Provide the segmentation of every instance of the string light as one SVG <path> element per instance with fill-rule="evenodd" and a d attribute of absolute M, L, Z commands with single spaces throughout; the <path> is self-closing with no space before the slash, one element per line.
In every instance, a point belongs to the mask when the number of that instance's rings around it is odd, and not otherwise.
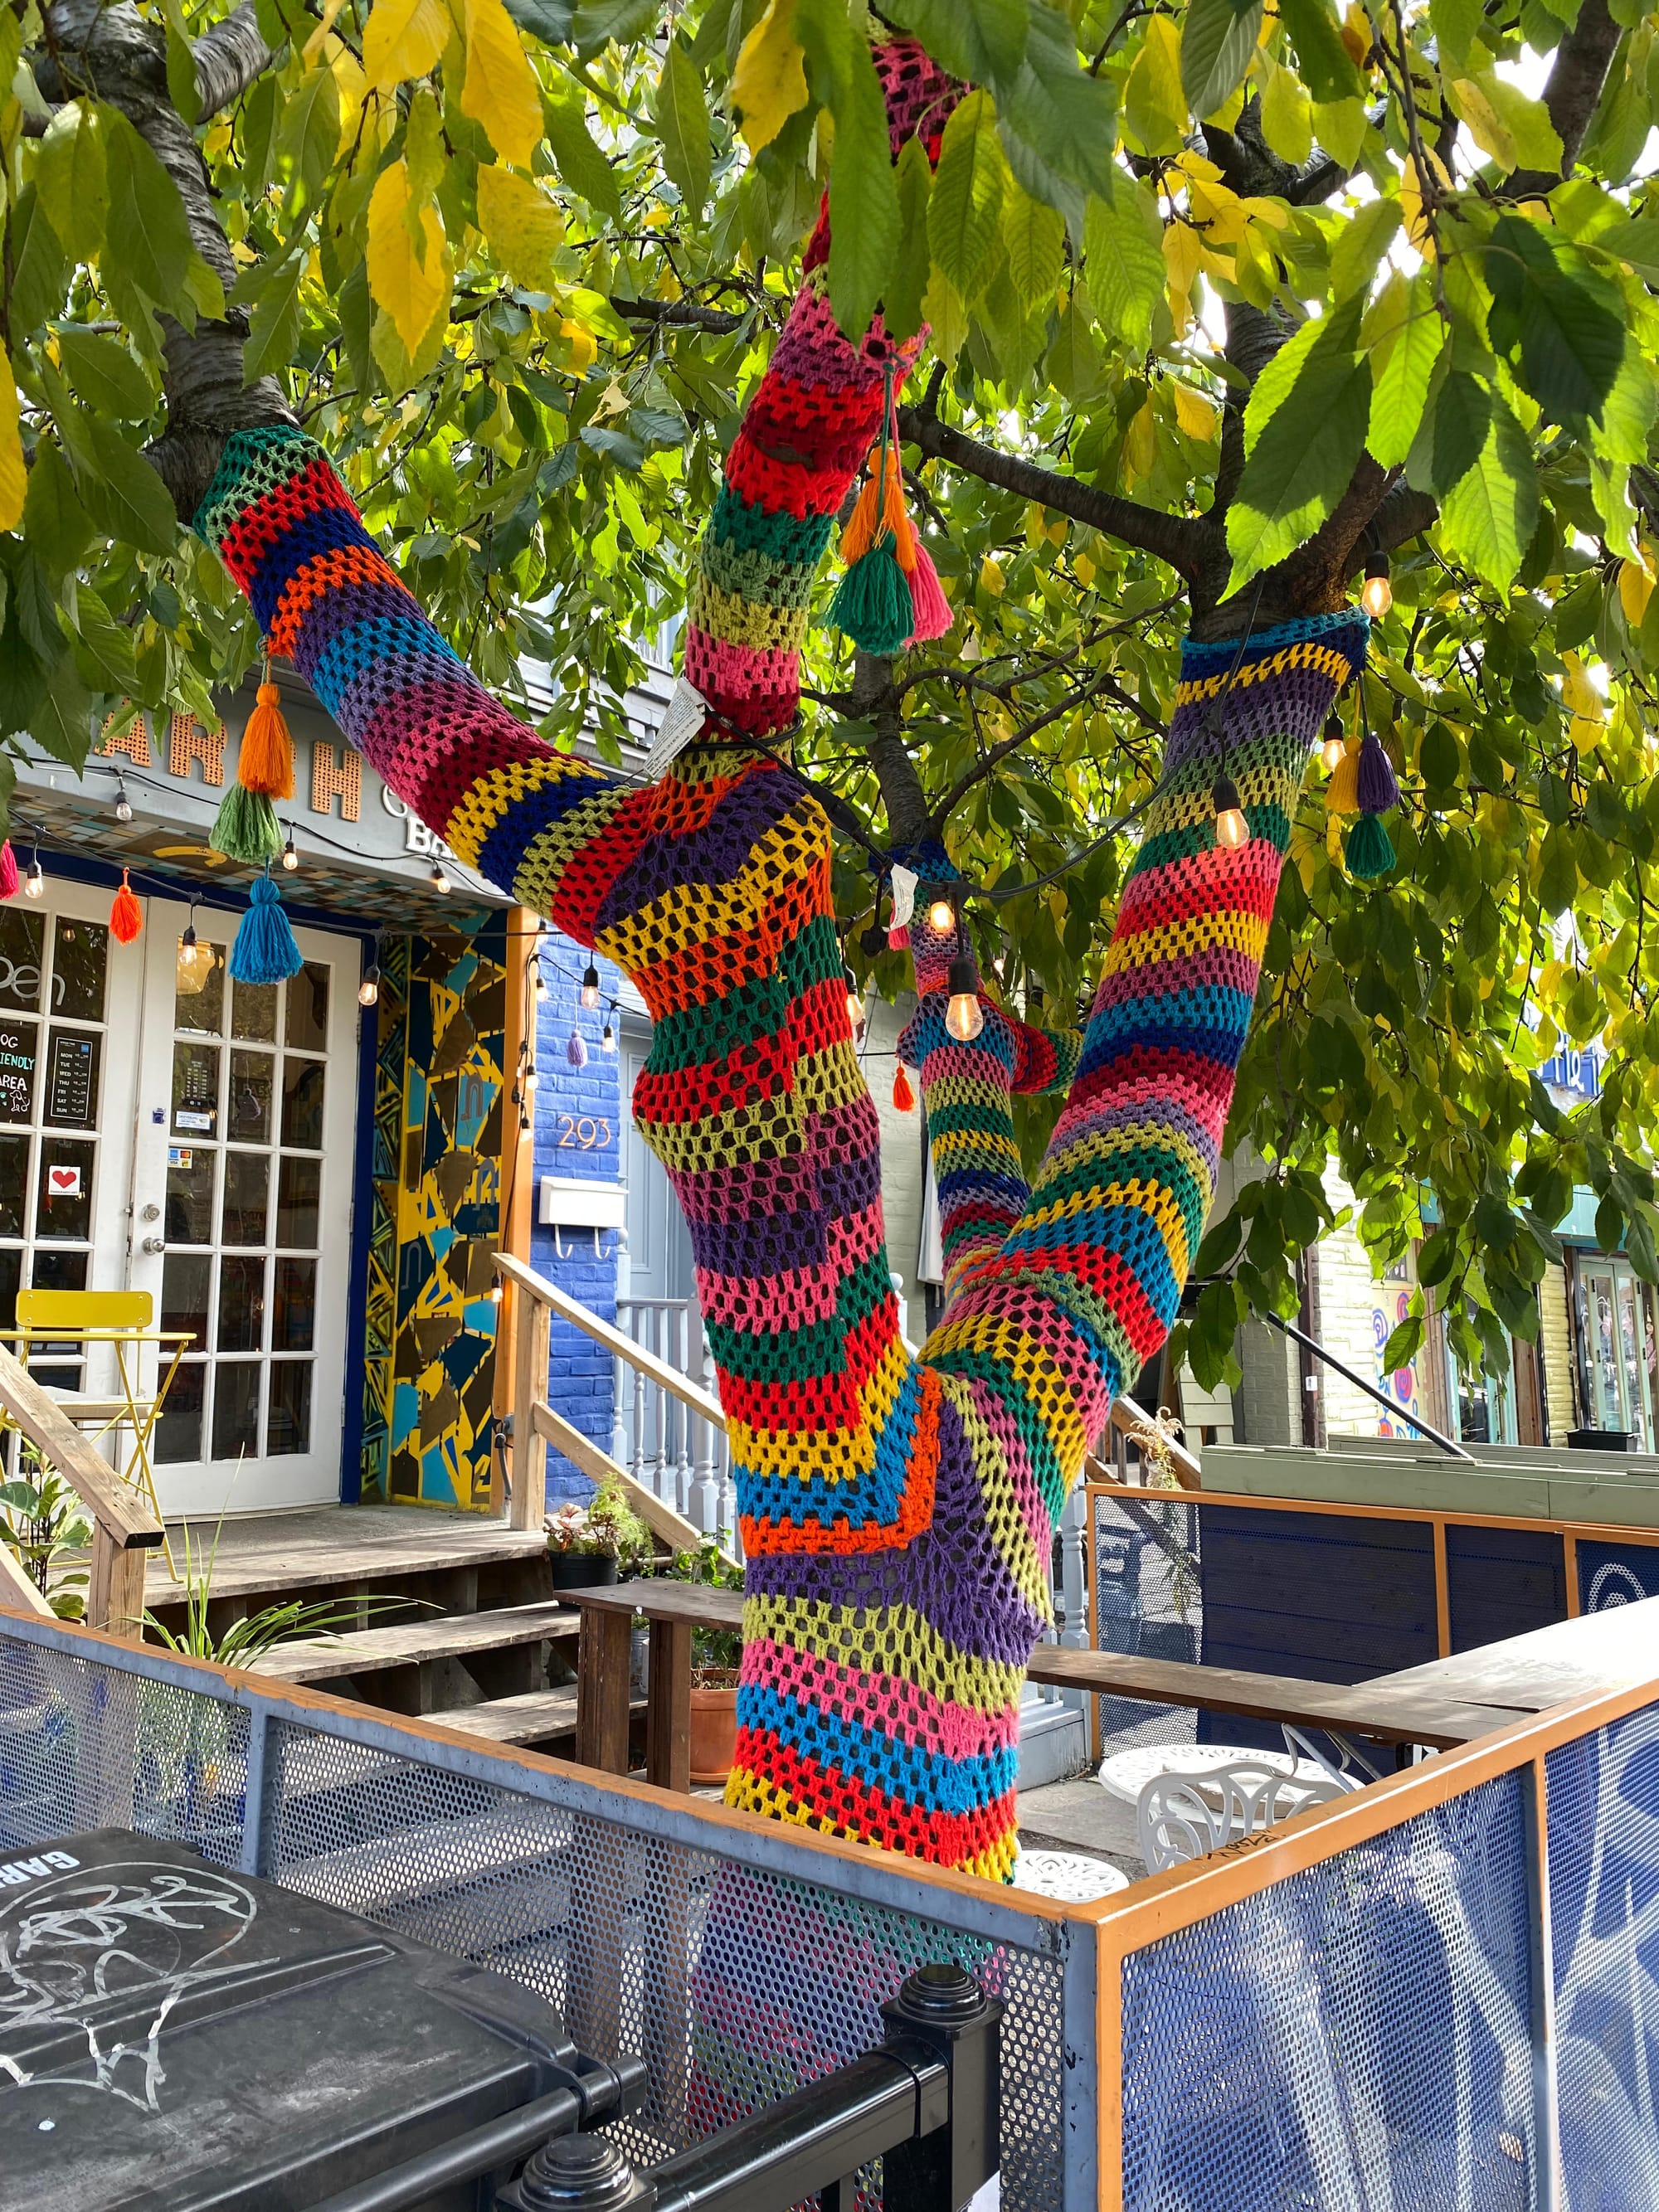
<path fill-rule="evenodd" d="M 176 964 L 176 987 L 180 995 L 193 996 L 202 992 L 214 963 L 214 953 L 211 945 L 200 945 L 193 923 L 194 904 L 192 901 L 191 920 L 179 939 Z"/>
<path fill-rule="evenodd" d="M 285 844 L 281 857 L 282 866 L 290 873 L 299 870 L 300 858 L 290 827 L 288 832 Z"/>
<path fill-rule="evenodd" d="M 39 899 L 43 896 L 46 886 L 46 878 L 41 865 L 37 847 L 34 850 L 32 862 L 23 886 L 26 896 L 32 899 Z"/>
<path fill-rule="evenodd" d="M 549 987 L 545 977 L 538 963 L 535 969 L 534 994 L 538 1002 L 545 1000 L 549 992 Z"/>
<path fill-rule="evenodd" d="M 452 887 L 450 881 L 440 863 L 434 860 L 430 872 L 429 879 L 434 891 L 441 896 L 448 896 Z"/>
<path fill-rule="evenodd" d="M 131 822 L 133 817 L 133 810 L 124 780 L 118 775 L 118 786 L 114 811 L 117 821 L 124 824 Z"/>
<path fill-rule="evenodd" d="M 984 1026 L 984 1017 L 979 997 L 979 976 L 975 956 L 970 949 L 957 954 L 949 963 L 947 981 L 950 994 L 946 1014 L 946 1028 L 951 1036 L 966 1043 L 979 1036 Z"/>
<path fill-rule="evenodd" d="M 617 1040 L 611 1022 L 607 1018 L 602 1031 L 600 1041 L 600 1049 L 603 1054 L 614 1056 L 617 1050 Z"/>
<path fill-rule="evenodd" d="M 378 963 L 372 963 L 365 970 L 359 986 L 357 995 L 359 1005 L 366 1008 L 374 1006 L 378 1002 L 380 973 Z"/>
<path fill-rule="evenodd" d="M 584 970 L 579 993 L 580 1006 L 586 1011 L 597 1011 L 600 1005 L 600 986 L 599 972 L 596 966 L 590 963 Z"/>
<path fill-rule="evenodd" d="M 1326 723 L 1321 752 L 1322 764 L 1328 773 L 1334 773 L 1341 762 L 1346 748 L 1345 734 L 1340 717 L 1334 713 Z"/>
<path fill-rule="evenodd" d="M 498 1276 L 493 1279 L 489 1295 L 490 1303 L 499 1306 L 503 1301 L 503 1285 Z"/>
<path fill-rule="evenodd" d="M 522 1089 L 526 1097 L 533 1093 L 537 1086 L 538 1078 L 534 1060 L 526 1060 L 522 1077 Z"/>
<path fill-rule="evenodd" d="M 927 917 L 929 927 L 938 934 L 943 935 L 953 931 L 956 922 L 955 907 L 950 899 L 940 896 L 933 898 L 929 905 Z"/>
<path fill-rule="evenodd" d="M 1249 841 L 1249 825 L 1241 805 L 1238 790 L 1230 776 L 1222 772 L 1216 777 L 1212 795 L 1215 811 L 1215 838 L 1218 845 L 1231 848 L 1241 848 Z"/>
<path fill-rule="evenodd" d="M 854 976 L 849 966 L 844 966 L 843 975 L 847 997 L 847 1007 L 849 1021 L 854 1031 L 864 1025 L 866 1017 L 863 999 L 858 988 Z"/>
<path fill-rule="evenodd" d="M 1365 612 L 1374 620 L 1380 620 L 1388 615 L 1393 605 L 1389 562 L 1387 555 L 1379 551 L 1372 554 L 1367 560 L 1364 581 L 1361 594 L 1361 604 Z"/>

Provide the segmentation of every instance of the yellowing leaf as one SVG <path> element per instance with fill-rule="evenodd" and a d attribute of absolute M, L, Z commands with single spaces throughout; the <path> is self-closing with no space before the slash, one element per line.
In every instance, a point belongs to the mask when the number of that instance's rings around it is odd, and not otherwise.
<path fill-rule="evenodd" d="M 412 212 L 408 167 L 401 160 L 386 168 L 377 179 L 369 205 L 367 246 L 367 270 L 372 298 L 386 312 L 406 352 L 413 358 L 438 315 L 447 312 L 453 270 L 442 222 L 435 209 L 428 205 Z"/>
<path fill-rule="evenodd" d="M 21 441 L 19 403 L 11 367 L 3 346 L 0 346 L 0 530 L 12 531 L 21 520 L 27 488 L 27 477 Z"/>
<path fill-rule="evenodd" d="M 1178 426 L 1184 434 L 1195 440 L 1206 442 L 1213 435 L 1219 419 L 1219 411 L 1210 399 L 1193 388 L 1177 382 L 1173 386 L 1173 402 Z"/>
<path fill-rule="evenodd" d="M 980 576 L 981 586 L 990 595 L 1000 598 L 1005 587 L 1005 577 L 1000 565 L 993 556 L 987 555 L 981 560 Z"/>
<path fill-rule="evenodd" d="M 1097 572 L 1096 565 L 1087 554 L 1080 552 L 1073 558 L 1073 569 L 1079 581 L 1086 590 L 1091 586 Z"/>
<path fill-rule="evenodd" d="M 553 283 L 555 258 L 564 237 L 564 222 L 558 207 L 530 180 L 511 171 L 491 166 L 477 172 L 477 209 L 480 225 L 493 250 L 516 283 L 533 290 L 546 290 Z"/>
<path fill-rule="evenodd" d="M 503 0 L 464 0 L 464 26 L 466 52 L 466 71 L 460 100 L 462 112 L 482 125 L 498 153 L 514 165 L 528 169 L 543 129 L 542 108 L 534 76 Z"/>
<path fill-rule="evenodd" d="M 424 76 L 433 69 L 442 54 L 450 35 L 450 19 L 441 0 L 374 0 L 363 38 L 363 64 L 371 88 L 387 91 L 405 80 Z"/>
<path fill-rule="evenodd" d="M 1567 651 L 1563 655 L 1564 675 L 1562 684 L 1562 699 L 1573 715 L 1601 721 L 1604 701 L 1585 670 L 1581 658 L 1576 652 Z"/>
<path fill-rule="evenodd" d="M 1192 318 L 1190 296 L 1200 270 L 1202 247 L 1199 234 L 1188 224 L 1178 221 L 1169 223 L 1164 230 L 1162 243 L 1168 275 L 1168 296 L 1176 337 L 1183 337 Z"/>
<path fill-rule="evenodd" d="M 1126 468 L 1135 477 L 1143 479 L 1150 476 L 1156 459 L 1156 422 L 1150 397 L 1131 421 L 1126 435 L 1123 452 Z"/>
<path fill-rule="evenodd" d="M 1425 209 L 1422 187 L 1413 156 L 1407 155 L 1402 163 L 1399 191 L 1399 198 L 1409 243 L 1424 258 L 1435 258 L 1434 239 Z"/>
<path fill-rule="evenodd" d="M 574 319 L 565 318 L 560 323 L 560 335 L 568 343 L 571 351 L 571 366 L 579 373 L 586 370 L 597 357 L 598 347 L 596 339 L 585 325 Z"/>
<path fill-rule="evenodd" d="M 732 102 L 743 135 L 751 151 L 758 151 L 776 137 L 787 118 L 807 103 L 808 93 L 803 64 L 803 49 L 793 34 L 796 0 L 773 0 L 745 40 L 738 58 L 732 81 Z"/>
<path fill-rule="evenodd" d="M 1154 15 L 1147 22 L 1142 47 L 1131 69 L 1125 89 L 1124 120 L 1131 134 L 1148 155 L 1178 154 L 1188 122 L 1188 104 L 1181 82 L 1180 34 L 1171 17 Z"/>
<path fill-rule="evenodd" d="M 1621 606 L 1627 623 L 1632 630 L 1640 628 L 1655 583 L 1645 568 L 1638 562 L 1626 561 L 1621 564 L 1619 579 L 1619 590 Z"/>

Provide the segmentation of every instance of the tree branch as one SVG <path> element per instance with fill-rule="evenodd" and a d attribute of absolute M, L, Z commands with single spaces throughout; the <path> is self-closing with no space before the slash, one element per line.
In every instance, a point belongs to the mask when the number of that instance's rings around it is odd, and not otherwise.
<path fill-rule="evenodd" d="M 926 458 L 939 459 L 986 483 L 1042 505 L 1162 560 L 1192 583 L 1212 564 L 1211 531 L 1203 522 L 1161 513 L 995 449 L 951 427 L 926 409 L 908 405 L 898 410 L 901 439 L 918 447 Z"/>
<path fill-rule="evenodd" d="M 1438 516 L 1437 503 L 1431 495 L 1414 490 L 1401 479 L 1392 486 L 1376 510 L 1371 526 L 1370 541 L 1380 552 L 1389 553 L 1431 527 Z M 1351 575 L 1358 563 L 1351 560 L 1348 572 Z"/>
<path fill-rule="evenodd" d="M 661 301 L 612 296 L 609 304 L 625 320 L 697 328 L 718 334 L 728 334 L 743 327 L 752 310 L 739 313 L 708 307 L 689 300 Z"/>
<path fill-rule="evenodd" d="M 1601 98 L 1608 70 L 1622 35 L 1604 0 L 1583 0 L 1577 20 L 1559 45 L 1541 98 L 1562 144 L 1561 178 L 1571 174 Z M 1544 172 L 1522 171 L 1511 175 L 1507 188 L 1510 194 L 1525 198 L 1548 190 L 1559 178 Z"/>
<path fill-rule="evenodd" d="M 892 659 L 858 651 L 855 654 L 853 687 L 848 711 L 851 718 L 866 720 L 874 728 L 866 750 L 880 789 L 892 846 L 902 847 L 920 842 L 931 833 L 931 818 L 917 766 L 905 743 L 899 698 L 894 683 Z"/>
<path fill-rule="evenodd" d="M 241 0 L 231 15 L 209 30 L 194 46 L 193 52 L 202 120 L 208 119 L 240 99 L 274 62 L 276 55 L 259 32 L 254 0 Z"/>

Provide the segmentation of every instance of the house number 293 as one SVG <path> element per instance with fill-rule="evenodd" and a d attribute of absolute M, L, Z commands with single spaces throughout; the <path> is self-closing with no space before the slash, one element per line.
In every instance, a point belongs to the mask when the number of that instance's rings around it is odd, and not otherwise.
<path fill-rule="evenodd" d="M 577 1117 L 562 1114 L 558 1118 L 561 1129 L 556 1148 L 591 1149 L 609 1146 L 612 1139 L 611 1125 L 608 1118 Z"/>

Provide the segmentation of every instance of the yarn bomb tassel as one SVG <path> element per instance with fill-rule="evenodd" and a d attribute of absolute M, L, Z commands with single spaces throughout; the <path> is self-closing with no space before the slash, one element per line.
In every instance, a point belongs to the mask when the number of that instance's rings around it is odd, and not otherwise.
<path fill-rule="evenodd" d="M 1358 783 L 1359 748 L 1351 742 L 1346 748 L 1341 760 L 1331 775 L 1326 790 L 1328 811 L 1336 815 L 1358 811 L 1359 804 Z"/>
<path fill-rule="evenodd" d="M 878 544 L 860 556 L 842 576 L 830 608 L 830 620 L 860 649 L 883 657 L 901 652 L 910 638 L 915 616 L 908 581 L 900 566 L 895 539 L 884 533 Z"/>
<path fill-rule="evenodd" d="M 915 539 L 915 560 L 908 577 L 913 608 L 911 642 L 925 641 L 946 635 L 953 627 L 954 615 L 943 591 L 935 565 L 919 537 Z"/>
<path fill-rule="evenodd" d="M 1395 866 L 1396 856 L 1387 830 L 1379 816 L 1363 812 L 1348 830 L 1344 854 L 1350 873 L 1358 880 L 1374 880 L 1387 872 Z"/>
<path fill-rule="evenodd" d="M 566 1054 L 568 1064 L 574 1068 L 581 1068 L 586 1065 L 588 1055 L 586 1043 L 574 1023 L 567 1042 Z"/>
<path fill-rule="evenodd" d="M 138 901 L 130 886 L 128 871 L 124 868 L 121 883 L 112 902 L 109 921 L 110 932 L 120 944 L 130 944 L 138 937 L 143 928 L 143 913 Z"/>
<path fill-rule="evenodd" d="M 1356 777 L 1356 792 L 1358 808 L 1364 815 L 1377 816 L 1391 811 L 1399 804 L 1401 794 L 1394 768 L 1381 738 L 1376 732 L 1368 729 L 1361 746 Z"/>
<path fill-rule="evenodd" d="M 249 907 L 237 931 L 228 962 L 228 971 L 234 981 L 246 984 L 273 984 L 298 973 L 304 962 L 281 902 L 278 889 L 268 874 L 256 880 L 251 889 Z"/>
<path fill-rule="evenodd" d="M 9 900 L 15 895 L 20 884 L 20 874 L 13 847 L 8 838 L 0 847 L 0 901 Z"/>
<path fill-rule="evenodd" d="M 252 791 L 239 781 L 228 787 L 208 839 L 210 847 L 230 859 L 249 866 L 262 866 L 276 856 L 283 848 L 283 836 L 270 799 L 266 794 Z"/>
<path fill-rule="evenodd" d="M 902 1062 L 896 1065 L 892 1091 L 892 1099 L 895 1109 L 900 1113 L 908 1114 L 915 1110 L 916 1101 L 906 1069 Z"/>
<path fill-rule="evenodd" d="M 244 729 L 238 760 L 238 781 L 245 789 L 272 798 L 291 798 L 295 792 L 295 760 L 292 738 L 282 712 L 278 688 L 270 681 L 268 677 L 257 689 L 257 702 Z"/>

